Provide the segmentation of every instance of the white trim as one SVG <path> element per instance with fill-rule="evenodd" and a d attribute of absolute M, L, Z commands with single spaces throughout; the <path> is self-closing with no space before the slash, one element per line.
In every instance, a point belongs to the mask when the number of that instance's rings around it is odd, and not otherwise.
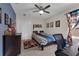
<path fill-rule="evenodd" d="M 77 36 L 72 36 L 73 39 L 79 39 L 79 37 Z"/>

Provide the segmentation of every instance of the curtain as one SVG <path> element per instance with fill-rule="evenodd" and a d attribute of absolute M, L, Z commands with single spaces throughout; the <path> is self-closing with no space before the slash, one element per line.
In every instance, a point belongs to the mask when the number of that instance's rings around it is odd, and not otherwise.
<path fill-rule="evenodd" d="M 71 47 L 72 43 L 72 27 L 71 23 L 72 21 L 71 17 L 67 15 L 67 19 L 68 25 L 69 30 L 67 38 L 68 43 Z"/>

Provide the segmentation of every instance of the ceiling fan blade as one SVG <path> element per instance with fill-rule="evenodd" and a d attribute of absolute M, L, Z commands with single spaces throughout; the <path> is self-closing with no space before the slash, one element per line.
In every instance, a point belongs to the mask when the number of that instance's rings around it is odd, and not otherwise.
<path fill-rule="evenodd" d="M 32 11 L 35 12 L 39 12 L 39 10 L 35 10 L 37 11 Z"/>
<path fill-rule="evenodd" d="M 47 11 L 44 10 L 44 12 L 48 13 L 49 14 L 51 12 Z"/>
<path fill-rule="evenodd" d="M 40 11 L 40 7 L 39 6 L 35 4 L 35 5 Z"/>
<path fill-rule="evenodd" d="M 43 9 L 46 9 L 50 7 L 50 5 L 48 5 Z"/>
<path fill-rule="evenodd" d="M 38 9 L 34 7 L 32 8 L 26 9 L 27 11 L 36 10 Z"/>

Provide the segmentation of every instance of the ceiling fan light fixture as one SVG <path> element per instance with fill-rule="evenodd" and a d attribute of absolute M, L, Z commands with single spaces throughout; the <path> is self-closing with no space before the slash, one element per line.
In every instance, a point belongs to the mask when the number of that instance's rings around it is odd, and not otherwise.
<path fill-rule="evenodd" d="M 40 10 L 39 13 L 42 14 L 45 12 L 42 10 Z"/>

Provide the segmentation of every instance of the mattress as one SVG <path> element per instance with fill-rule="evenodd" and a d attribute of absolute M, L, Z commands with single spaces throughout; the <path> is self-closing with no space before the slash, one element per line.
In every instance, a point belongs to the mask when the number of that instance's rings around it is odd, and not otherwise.
<path fill-rule="evenodd" d="M 40 44 L 42 45 L 46 45 L 48 42 L 46 38 L 41 36 L 34 33 L 33 33 L 32 37 Z"/>

